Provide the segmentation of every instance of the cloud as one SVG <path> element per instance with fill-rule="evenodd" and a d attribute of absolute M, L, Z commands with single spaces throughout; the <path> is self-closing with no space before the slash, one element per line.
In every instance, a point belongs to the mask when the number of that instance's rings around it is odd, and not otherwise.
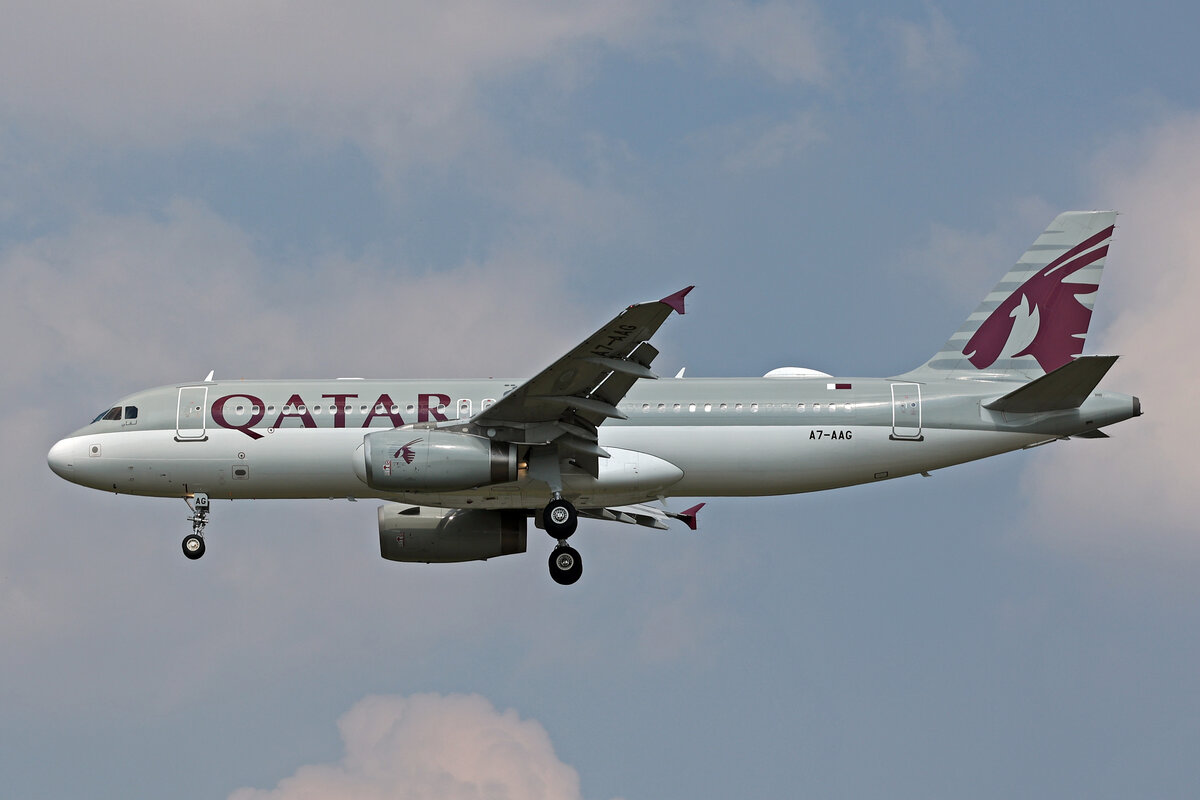
<path fill-rule="evenodd" d="M 998 215 L 990 232 L 962 231 L 936 222 L 931 223 L 928 241 L 925 245 L 905 255 L 904 260 L 912 271 L 935 279 L 949 302 L 965 309 L 973 308 L 1016 261 L 1037 235 L 1062 210 L 1053 208 L 1041 198 L 1031 197 L 1019 200 L 1014 214 L 1010 212 Z"/>
<path fill-rule="evenodd" d="M 957 31 L 941 11 L 929 4 L 927 19 L 923 22 L 889 20 L 882 23 L 884 31 L 895 53 L 900 74 L 909 87 L 921 90 L 956 87 L 961 84 L 974 61 L 971 51 L 961 42 Z"/>
<path fill-rule="evenodd" d="M 9 344 L 1 357 L 7 389 L 22 400 L 0 409 L 0 426 L 7 432 L 0 498 L 8 521 L 0 532 L 0 671 L 11 677 L 44 663 L 70 670 L 63 653 L 95 638 L 99 650 L 115 658 L 65 682 L 83 695 L 117 671 L 135 676 L 143 694 L 170 705 L 179 689 L 167 675 L 190 675 L 189 685 L 202 685 L 247 652 L 306 647 L 305 632 L 265 625 L 263 616 L 305 606 L 309 620 L 332 612 L 314 603 L 296 577 L 314 562 L 266 537 L 246 539 L 236 562 L 212 562 L 221 597 L 186 634 L 165 613 L 166 604 L 145 604 L 144 596 L 168 596 L 186 602 L 170 583 L 179 578 L 160 560 L 165 550 L 178 561 L 177 540 L 185 530 L 183 503 L 115 498 L 64 484 L 46 469 L 45 453 L 56 439 L 85 424 L 105 405 L 133 390 L 201 377 L 215 367 L 218 378 L 529 375 L 598 325 L 594 310 L 583 312 L 563 289 L 561 265 L 524 249 L 498 246 L 492 255 L 437 273 L 376 256 L 353 259 L 336 253 L 312 254 L 291 265 L 263 259 L 247 232 L 194 201 L 179 198 L 153 215 L 88 214 L 66 231 L 0 250 L 0 334 Z M 352 548 L 334 547 L 321 568 L 330 575 L 344 568 L 344 586 L 364 585 L 363 570 L 387 587 L 396 575 L 372 572 L 373 504 L 331 506 L 302 504 L 264 507 L 266 531 L 290 530 L 309 553 L 331 546 L 329 530 L 357 529 Z M 124 648 L 104 648 L 102 641 L 127 635 L 128 627 L 154 632 L 155 649 L 135 664 L 118 663 Z M 236 513 L 222 518 L 210 531 L 254 525 L 255 504 L 240 505 Z M 452 574 L 429 572 L 404 582 L 405 592 L 417 592 L 424 581 L 459 581 L 466 568 Z M 365 597 L 353 593 L 331 607 L 367 610 Z M 442 631 L 477 615 L 446 610 Z M 397 618 L 405 637 L 422 636 L 423 624 Z M 209 625 L 211 620 L 238 618 L 242 626 Z M 131 549 L 158 553 L 157 557 L 129 559 Z M 465 587 L 462 601 L 469 604 L 477 589 Z M 154 533 L 148 541 L 130 541 L 141 532 Z"/>
<path fill-rule="evenodd" d="M 307 263 L 274 264 L 257 255 L 250 235 L 193 200 L 176 199 L 159 216 L 90 214 L 64 233 L 16 245 L 0 253 L 0 287 L 7 311 L 0 320 L 0 335 L 25 345 L 4 355 L 8 379 L 16 384 L 41 380 L 48 370 L 107 377 L 111 386 L 180 380 L 216 368 L 219 375 L 319 377 L 331 374 L 456 376 L 467 374 L 526 373 L 558 353 L 545 341 L 558 341 L 574 311 L 561 295 L 560 266 L 529 250 L 499 246 L 493 256 L 436 273 L 380 257 L 348 258 L 336 253 L 307 255 Z M 497 351 L 493 345 L 499 332 L 527 344 Z"/>
<path fill-rule="evenodd" d="M 799 112 L 782 121 L 747 120 L 713 129 L 692 137 L 691 142 L 703 150 L 715 151 L 713 158 L 717 159 L 727 171 L 737 174 L 776 168 L 799 157 L 826 137 L 814 112 Z"/>
<path fill-rule="evenodd" d="M 192 138 L 231 142 L 275 126 L 295 126 L 334 142 L 345 139 L 396 158 L 414 149 L 425 160 L 451 154 L 484 123 L 473 107 L 481 86 L 533 65 L 559 60 L 572 47 L 590 42 L 621 41 L 623 31 L 640 17 L 636 4 L 623 2 L 562 5 L 544 0 L 493 3 L 453 0 L 438 4 L 373 2 L 335 6 L 319 3 L 209 3 L 201 8 L 187 3 L 144 4 L 120 1 L 100 7 L 78 2 L 40 4 L 11 9 L 0 37 L 0 69 L 13 78 L 0 87 L 0 107 L 8 115 L 114 141 L 130 139 L 152 146 Z"/>
<path fill-rule="evenodd" d="M 1110 429 L 1111 440 L 1056 445 L 1027 471 L 1027 485 L 1039 534 L 1073 552 L 1086 552 L 1116 560 L 1195 563 L 1200 557 L 1196 498 L 1200 496 L 1200 474 L 1191 466 L 1198 442 L 1190 426 L 1200 388 L 1195 349 L 1200 332 L 1195 305 L 1200 293 L 1200 231 L 1195 224 L 1195 212 L 1200 206 L 1200 116 L 1188 116 L 1151 127 L 1142 135 L 1119 143 L 1103 151 L 1093 165 L 1099 197 L 1121 211 L 1098 306 L 1113 322 L 1093 334 L 1087 351 L 1123 354 L 1103 385 L 1141 397 L 1145 415 Z"/>
<path fill-rule="evenodd" d="M 362 798 L 468 800 L 570 800 L 581 797 L 578 772 L 558 759 L 546 730 L 535 720 L 522 720 L 514 710 L 499 712 L 488 700 L 478 695 L 453 695 L 419 694 L 410 696 L 370 696 L 359 702 L 337 722 L 346 753 L 338 763 L 303 766 L 271 790 L 240 789 L 230 794 L 230 800 L 311 800 L 341 797 Z"/>
<path fill-rule="evenodd" d="M 719 1 L 685 6 L 688 10 L 679 24 L 680 38 L 690 39 L 712 50 L 722 59 L 735 64 L 751 64 L 781 83 L 800 82 L 824 86 L 830 79 L 830 34 L 814 4 L 806 2 L 784 2 L 777 0 L 759 3 L 723 2 Z"/>
<path fill-rule="evenodd" d="M 314 3 L 165 3 L 153 5 L 120 1 L 99 6 L 81 2 L 30 4 L 10 9 L 0 33 L 0 71 L 11 78 L 0 84 L 0 118 L 58 141 L 172 148 L 196 140 L 240 147 L 275 129 L 301 130 L 306 139 L 333 145 L 351 141 L 387 168 L 448 163 L 464 151 L 486 152 L 501 136 L 485 107 L 507 79 L 530 74 L 541 76 L 558 92 L 581 54 L 598 50 L 632 51 L 657 59 L 666 43 L 689 42 L 731 64 L 747 63 L 781 81 L 823 82 L 827 74 L 824 38 L 815 10 L 807 3 L 708 3 L 697 8 L 689 4 L 617 2 L 556 3 L 551 0 L 452 0 L 435 4 L 375 2 L 341 5 Z"/>

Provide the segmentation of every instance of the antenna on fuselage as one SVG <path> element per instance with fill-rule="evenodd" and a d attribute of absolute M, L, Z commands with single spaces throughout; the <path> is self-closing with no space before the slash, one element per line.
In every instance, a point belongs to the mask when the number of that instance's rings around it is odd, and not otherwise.
<path fill-rule="evenodd" d="M 203 383 L 213 382 L 214 375 L 216 370 L 210 370 L 210 371 L 204 380 Z"/>

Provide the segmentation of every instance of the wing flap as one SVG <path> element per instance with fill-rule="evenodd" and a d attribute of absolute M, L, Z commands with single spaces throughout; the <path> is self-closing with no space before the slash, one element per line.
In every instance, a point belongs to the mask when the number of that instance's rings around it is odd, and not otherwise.
<path fill-rule="evenodd" d="M 694 532 L 697 528 L 697 514 L 706 503 L 700 503 L 680 513 L 644 504 L 639 504 L 607 508 L 591 509 L 580 509 L 580 515 L 590 518 L 638 525 L 658 530 L 668 530 L 668 520 L 675 519 L 682 521 Z"/>

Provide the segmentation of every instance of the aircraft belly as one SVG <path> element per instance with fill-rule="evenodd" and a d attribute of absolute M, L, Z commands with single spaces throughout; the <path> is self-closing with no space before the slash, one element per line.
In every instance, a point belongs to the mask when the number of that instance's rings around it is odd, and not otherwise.
<path fill-rule="evenodd" d="M 1044 440 L 1046 436 L 982 431 L 926 429 L 920 442 L 891 439 L 891 427 L 849 426 L 767 426 L 709 427 L 705 426 L 617 427 L 602 433 L 602 446 L 635 447 L 679 466 L 685 476 L 669 489 L 672 496 L 745 496 L 807 492 L 853 485 L 922 472 L 1013 450 Z"/>

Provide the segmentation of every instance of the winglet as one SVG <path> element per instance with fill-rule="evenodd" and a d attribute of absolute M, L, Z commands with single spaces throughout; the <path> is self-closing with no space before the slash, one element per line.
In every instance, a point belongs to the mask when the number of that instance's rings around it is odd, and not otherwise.
<path fill-rule="evenodd" d="M 703 502 L 675 515 L 679 519 L 683 521 L 693 531 L 697 530 L 697 520 L 698 512 L 707 504 Z"/>
<path fill-rule="evenodd" d="M 681 315 L 685 314 L 684 305 L 684 297 L 695 287 L 694 286 L 688 286 L 677 292 L 659 300 L 670 307 Z"/>

